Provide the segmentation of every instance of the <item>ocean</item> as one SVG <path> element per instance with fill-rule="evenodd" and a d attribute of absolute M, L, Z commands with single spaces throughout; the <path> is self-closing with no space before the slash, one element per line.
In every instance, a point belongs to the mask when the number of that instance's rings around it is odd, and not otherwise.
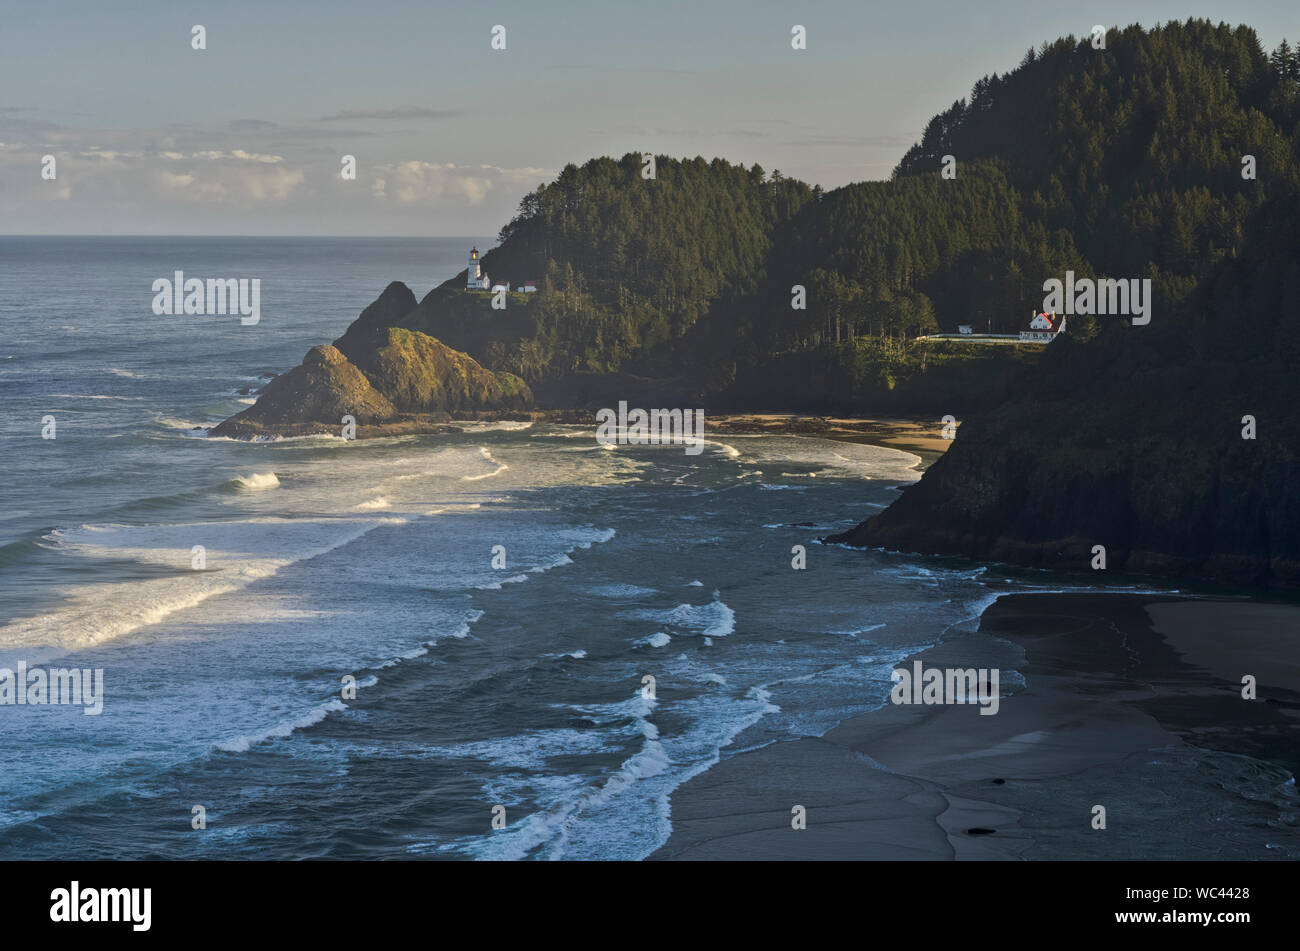
<path fill-rule="evenodd" d="M 876 513 L 919 476 L 916 455 L 871 445 L 792 436 L 712 436 L 700 456 L 672 447 L 599 446 L 592 427 L 518 423 L 468 424 L 465 433 L 352 441 L 323 436 L 250 443 L 207 436 L 209 427 L 252 402 L 255 388 L 298 363 L 309 347 L 335 339 L 391 280 L 404 280 L 419 296 L 458 271 L 475 236 L 461 239 L 0 238 L 0 392 L 3 396 L 0 662 L 104 670 L 103 714 L 87 717 L 79 706 L 0 707 L 0 858 L 297 858 L 642 859 L 664 844 L 672 829 L 672 791 L 727 756 L 796 737 L 816 736 L 887 701 L 892 667 L 919 648 L 976 628 L 981 611 L 1003 591 L 1034 589 L 1034 582 L 989 577 L 985 567 L 817 545 L 816 539 Z M 153 316 L 151 282 L 179 270 L 188 276 L 261 278 L 261 322 L 244 327 L 236 316 Z M 802 544 L 808 567 L 791 567 Z"/>

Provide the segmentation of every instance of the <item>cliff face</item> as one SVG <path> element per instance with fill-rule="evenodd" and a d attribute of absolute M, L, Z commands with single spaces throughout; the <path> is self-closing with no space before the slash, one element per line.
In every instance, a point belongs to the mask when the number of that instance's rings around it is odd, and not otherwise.
<path fill-rule="evenodd" d="M 485 409 L 522 410 L 531 405 L 531 395 L 523 381 L 509 373 L 497 373 L 484 368 L 470 357 L 421 332 L 387 326 L 372 339 L 373 346 L 362 349 L 356 356 L 361 369 L 377 388 L 390 397 L 398 411 L 409 413 L 448 412 L 452 413 Z"/>
<path fill-rule="evenodd" d="M 400 431 L 409 432 L 439 428 L 455 413 L 525 410 L 532 405 L 532 393 L 518 376 L 488 370 L 466 355 L 421 332 L 394 326 L 416 306 L 414 296 L 405 285 L 394 281 L 333 345 L 318 346 L 309 351 L 302 364 L 272 381 L 257 403 L 214 428 L 213 435 L 242 437 L 340 431 L 343 415 L 355 416 L 360 436 Z"/>
<path fill-rule="evenodd" d="M 1300 264 L 1290 256 L 1300 242 L 1300 202 L 1292 198 L 1254 219 L 1250 233 L 1256 236 L 1239 257 L 1212 274 L 1179 314 L 1157 315 L 1149 327 L 1111 325 L 1096 339 L 1084 345 L 1064 337 L 1050 345 L 1038 367 L 1024 375 L 1021 393 L 1003 406 L 964 421 L 954 446 L 887 510 L 829 542 L 1090 571 L 1094 545 L 1105 546 L 1107 570 L 1209 579 L 1242 585 L 1300 587 L 1300 497 L 1292 489 L 1300 480 Z"/>
<path fill-rule="evenodd" d="M 1116 431 L 1113 439 L 1090 438 L 1067 427 L 1040 426 L 1033 413 L 1005 411 L 965 423 L 953 448 L 887 510 L 832 541 L 916 552 L 954 555 L 1065 570 L 1090 571 L 1096 545 L 1105 546 L 1107 569 L 1154 575 L 1196 577 L 1246 585 L 1300 586 L 1300 511 L 1288 488 L 1300 475 L 1300 468 L 1288 451 L 1240 439 L 1240 412 L 1220 405 L 1214 434 L 1193 428 L 1161 434 L 1144 425 Z M 1075 424 L 1082 420 L 1062 403 L 1044 401 L 1034 408 Z M 1169 410 L 1155 399 L 1135 412 Z M 1173 425 L 1196 424 L 1182 414 Z"/>
<path fill-rule="evenodd" d="M 350 325 L 342 336 L 334 341 L 334 346 L 351 359 L 359 358 L 367 349 L 372 349 L 378 334 L 385 328 L 398 325 L 417 305 L 415 296 L 404 283 L 395 281 L 390 283 L 376 300 L 364 309 L 356 320 Z"/>
<path fill-rule="evenodd" d="M 343 415 L 353 415 L 359 424 L 381 423 L 395 418 L 396 411 L 391 401 L 372 386 L 363 373 L 333 346 L 324 345 L 311 348 L 301 365 L 272 380 L 257 403 L 213 428 L 212 435 L 242 437 L 274 435 L 297 435 L 321 431 L 338 432 Z"/>

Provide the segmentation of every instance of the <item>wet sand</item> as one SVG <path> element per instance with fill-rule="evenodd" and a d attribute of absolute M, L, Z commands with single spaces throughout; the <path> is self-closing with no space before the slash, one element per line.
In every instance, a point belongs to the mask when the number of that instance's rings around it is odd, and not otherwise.
<path fill-rule="evenodd" d="M 1288 604 L 1117 594 L 1006 595 L 985 611 L 977 634 L 959 634 L 915 656 L 928 667 L 999 667 L 1002 672 L 999 713 L 980 716 L 978 705 L 893 705 L 845 721 L 824 736 L 785 741 L 734 755 L 679 788 L 670 800 L 674 833 L 654 859 L 1283 859 L 1300 857 L 1300 806 L 1293 777 L 1300 769 L 1300 687 L 1296 660 L 1300 655 L 1300 607 Z M 1241 698 L 1241 673 L 1258 678 L 1258 700 Z M 792 807 L 806 807 L 807 829 L 791 828 Z M 1106 829 L 1093 829 L 1094 806 L 1106 809 Z M 761 741 L 741 735 L 734 748 Z"/>
<path fill-rule="evenodd" d="M 844 439 L 904 450 L 920 455 L 927 465 L 949 448 L 953 441 L 943 435 L 943 423 L 939 420 L 908 418 L 854 418 L 806 416 L 791 414 L 733 414 L 707 418 L 708 431 L 720 434 L 757 434 L 761 433 L 805 435 Z"/>

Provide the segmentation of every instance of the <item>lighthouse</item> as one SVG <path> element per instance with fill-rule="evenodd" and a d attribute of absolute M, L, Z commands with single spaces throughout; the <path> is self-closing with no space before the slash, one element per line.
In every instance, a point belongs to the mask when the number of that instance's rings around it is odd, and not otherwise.
<path fill-rule="evenodd" d="M 480 264 L 479 253 L 476 247 L 470 250 L 467 273 L 467 283 L 466 288 L 469 290 L 482 290 L 484 282 Z"/>

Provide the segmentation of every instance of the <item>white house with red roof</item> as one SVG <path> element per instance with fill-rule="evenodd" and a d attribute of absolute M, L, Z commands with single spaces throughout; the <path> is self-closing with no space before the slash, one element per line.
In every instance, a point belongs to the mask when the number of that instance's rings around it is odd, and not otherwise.
<path fill-rule="evenodd" d="M 1057 334 L 1064 331 L 1066 315 L 1035 311 L 1027 324 L 1020 332 L 1019 337 L 1020 342 L 1041 343 L 1047 343 L 1054 339 Z"/>

